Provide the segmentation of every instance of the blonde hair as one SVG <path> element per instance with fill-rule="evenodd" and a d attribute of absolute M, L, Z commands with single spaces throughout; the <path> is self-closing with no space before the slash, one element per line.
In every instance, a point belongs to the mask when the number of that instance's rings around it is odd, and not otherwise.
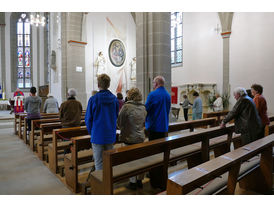
<path fill-rule="evenodd" d="M 134 87 L 130 89 L 127 94 L 128 100 L 130 100 L 137 101 L 137 102 L 142 100 L 142 95 L 139 89 Z"/>
<path fill-rule="evenodd" d="M 97 80 L 98 84 L 98 87 L 104 90 L 108 89 L 110 85 L 110 77 L 106 74 L 102 74 L 98 76 Z"/>

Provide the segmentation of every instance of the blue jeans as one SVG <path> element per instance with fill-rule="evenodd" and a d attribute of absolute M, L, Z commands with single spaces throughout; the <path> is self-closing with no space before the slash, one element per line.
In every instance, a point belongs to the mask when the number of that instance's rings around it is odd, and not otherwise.
<path fill-rule="evenodd" d="M 103 168 L 103 151 L 113 149 L 113 144 L 106 144 L 102 145 L 100 144 L 96 144 L 92 143 L 93 155 L 94 160 L 95 164 L 95 170 L 102 170 Z"/>

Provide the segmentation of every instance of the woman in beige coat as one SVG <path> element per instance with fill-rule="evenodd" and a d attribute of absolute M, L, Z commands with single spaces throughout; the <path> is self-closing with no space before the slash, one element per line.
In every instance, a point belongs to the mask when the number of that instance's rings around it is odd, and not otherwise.
<path fill-rule="evenodd" d="M 142 95 L 139 90 L 138 88 L 132 88 L 128 91 L 127 96 L 128 100 L 123 106 L 118 116 L 117 122 L 117 126 L 118 126 L 121 132 L 119 137 L 122 142 L 126 145 L 130 145 L 144 142 L 145 138 L 144 129 L 146 115 L 147 113 L 144 104 L 141 103 L 142 99 Z M 144 176 L 145 175 L 139 175 L 136 177 L 131 177 L 130 179 L 130 184 L 126 187 L 135 191 L 138 187 L 142 188 L 142 180 Z"/>

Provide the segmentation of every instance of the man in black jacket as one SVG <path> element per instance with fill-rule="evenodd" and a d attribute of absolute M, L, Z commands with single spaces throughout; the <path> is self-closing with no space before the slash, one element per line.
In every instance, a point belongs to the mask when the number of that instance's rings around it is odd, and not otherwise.
<path fill-rule="evenodd" d="M 241 138 L 242 146 L 258 139 L 259 138 L 259 134 L 262 126 L 260 117 L 259 117 L 255 104 L 252 99 L 248 96 L 246 91 L 244 88 L 238 87 L 234 89 L 234 97 L 237 101 L 233 108 L 224 119 L 221 124 L 222 129 L 224 126 L 225 128 L 225 124 L 230 121 L 230 120 L 235 119 L 235 133 L 239 133 L 241 134 Z"/>

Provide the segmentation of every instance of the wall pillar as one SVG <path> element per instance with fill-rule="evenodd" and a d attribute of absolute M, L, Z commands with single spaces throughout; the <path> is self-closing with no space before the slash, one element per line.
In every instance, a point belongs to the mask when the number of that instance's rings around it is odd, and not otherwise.
<path fill-rule="evenodd" d="M 231 33 L 231 29 L 233 16 L 233 12 L 220 12 L 218 13 L 222 27 L 222 33 L 221 33 L 223 40 L 223 94 L 226 95 L 230 95 L 230 91 L 229 72 L 229 40 Z"/>
<path fill-rule="evenodd" d="M 142 13 L 136 13 L 136 39 L 137 43 L 136 45 L 137 53 L 136 58 L 137 56 L 137 68 L 136 70 L 137 86 L 140 90 L 142 92 L 144 101 L 146 100 L 147 96 L 153 89 L 152 84 L 153 78 L 159 75 L 163 75 L 166 81 L 165 86 L 170 93 L 171 89 L 171 74 L 170 51 L 170 12 L 144 12 Z"/>

